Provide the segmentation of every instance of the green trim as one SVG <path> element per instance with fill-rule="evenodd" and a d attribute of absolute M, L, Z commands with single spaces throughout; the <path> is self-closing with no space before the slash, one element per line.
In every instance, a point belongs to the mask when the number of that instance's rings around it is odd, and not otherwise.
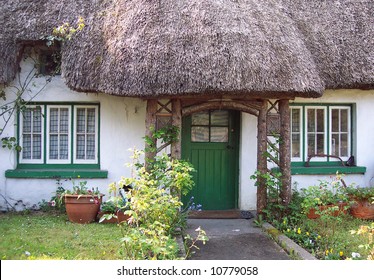
<path fill-rule="evenodd" d="M 336 166 L 325 166 L 303 167 L 291 167 L 291 175 L 332 175 L 337 173 L 338 172 L 342 174 L 365 174 L 366 170 L 366 167 L 357 166 L 347 167 L 342 166 L 338 166 L 334 165 Z M 278 168 L 272 168 L 272 171 L 278 171 L 279 173 L 280 169 Z"/>
<path fill-rule="evenodd" d="M 100 169 L 100 164 L 19 164 L 16 169 L 41 169 L 46 170 L 53 169 L 64 170 L 69 169 L 73 170 L 78 169 L 76 170 L 85 169 L 89 170 L 92 169 Z"/>
<path fill-rule="evenodd" d="M 17 169 L 13 170 L 5 170 L 5 178 L 32 178 L 45 179 L 68 178 L 85 178 L 89 179 L 94 178 L 108 178 L 108 171 L 104 170 L 92 169 L 93 170 L 85 169 L 68 169 L 64 170 L 58 169 Z"/>

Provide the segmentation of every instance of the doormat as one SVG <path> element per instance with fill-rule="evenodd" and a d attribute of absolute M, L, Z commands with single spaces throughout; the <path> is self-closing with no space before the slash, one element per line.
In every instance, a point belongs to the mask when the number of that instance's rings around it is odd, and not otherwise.
<path fill-rule="evenodd" d="M 191 211 L 189 214 L 188 218 L 193 219 L 250 219 L 254 217 L 252 213 L 250 211 L 232 210 L 206 210 L 202 211 Z"/>

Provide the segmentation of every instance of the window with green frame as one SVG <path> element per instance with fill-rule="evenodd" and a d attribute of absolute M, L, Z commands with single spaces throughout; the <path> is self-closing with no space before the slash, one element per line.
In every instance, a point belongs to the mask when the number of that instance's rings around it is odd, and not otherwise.
<path fill-rule="evenodd" d="M 308 157 L 311 157 L 311 161 L 324 162 L 335 162 L 340 159 L 320 155 L 330 155 L 338 157 L 345 161 L 352 155 L 352 105 L 334 105 L 330 104 L 322 105 L 300 105 L 294 104 L 290 106 L 291 120 L 291 156 L 293 162 L 303 162 L 307 161 Z"/>
<path fill-rule="evenodd" d="M 100 129 L 99 124 L 100 108 L 99 104 L 88 104 L 72 103 L 68 104 L 56 103 L 34 103 L 25 107 L 18 115 L 18 135 L 19 143 L 22 148 L 18 155 L 18 164 L 16 170 L 6 170 L 6 177 L 21 178 L 35 177 L 40 178 L 64 177 L 107 178 L 107 171 L 100 170 L 100 152 L 99 137 Z"/>
<path fill-rule="evenodd" d="M 99 164 L 99 149 L 98 145 L 99 133 L 98 123 L 99 105 L 93 105 L 71 104 L 69 105 L 57 104 L 34 104 L 26 107 L 19 115 L 19 139 L 22 150 L 19 156 L 19 164 Z"/>

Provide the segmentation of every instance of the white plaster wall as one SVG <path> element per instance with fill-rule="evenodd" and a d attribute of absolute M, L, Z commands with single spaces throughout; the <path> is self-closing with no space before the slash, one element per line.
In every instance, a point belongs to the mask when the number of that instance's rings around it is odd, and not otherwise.
<path fill-rule="evenodd" d="M 257 189 L 255 185 L 254 186 L 255 181 L 250 179 L 250 176 L 254 174 L 256 170 L 257 164 L 257 117 L 246 113 L 241 113 L 241 128 L 240 147 L 239 170 L 239 205 L 238 205 L 241 210 L 251 210 L 256 209 L 256 193 Z"/>
<path fill-rule="evenodd" d="M 108 186 L 111 182 L 118 181 L 121 176 L 130 176 L 130 169 L 124 165 L 131 161 L 130 157 L 132 153 L 127 149 L 135 147 L 139 149 L 144 149 L 143 137 L 145 130 L 145 109 L 146 103 L 139 99 L 110 96 L 105 94 L 92 94 L 80 93 L 69 90 L 63 81 L 61 77 L 55 77 L 33 101 L 76 102 L 95 102 L 100 103 L 100 127 L 101 169 L 109 171 L 107 179 L 92 179 L 88 180 L 88 187 L 98 187 L 103 193 L 107 193 Z M 5 170 L 16 168 L 16 158 L 15 153 L 8 150 L 0 148 L 0 210 L 7 210 L 7 204 L 5 199 L 19 210 L 36 207 L 43 198 L 48 202 L 56 189 L 56 181 L 52 179 L 17 179 L 5 178 Z M 3 137 L 16 135 L 16 128 L 12 119 L 3 135 Z M 34 81 L 35 85 L 30 88 L 35 92 L 45 83 L 44 78 L 39 78 Z M 7 98 L 7 102 L 11 101 L 14 95 L 13 89 L 9 86 L 6 90 Z M 30 69 L 27 64 L 22 64 L 24 70 L 23 73 L 29 73 L 26 68 Z M 71 182 L 63 182 L 64 187 L 71 188 Z"/>

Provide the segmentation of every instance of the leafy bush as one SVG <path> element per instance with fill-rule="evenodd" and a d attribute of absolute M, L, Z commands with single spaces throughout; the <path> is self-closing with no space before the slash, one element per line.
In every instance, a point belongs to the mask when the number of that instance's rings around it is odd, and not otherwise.
<path fill-rule="evenodd" d="M 134 154 L 136 171 L 133 177 L 123 178 L 118 183 L 120 187 L 127 186 L 132 186 L 128 193 L 129 209 L 125 213 L 131 216 L 128 223 L 121 223 L 121 227 L 123 235 L 122 241 L 123 247 L 123 257 L 126 259 L 177 259 L 178 247 L 174 237 L 175 230 L 179 226 L 181 221 L 180 212 L 182 205 L 180 198 L 181 194 L 187 194 L 194 184 L 192 178 L 193 167 L 188 163 L 180 160 L 171 159 L 166 155 L 156 157 L 149 170 L 139 164 L 138 159 L 140 152 L 135 150 Z"/>

